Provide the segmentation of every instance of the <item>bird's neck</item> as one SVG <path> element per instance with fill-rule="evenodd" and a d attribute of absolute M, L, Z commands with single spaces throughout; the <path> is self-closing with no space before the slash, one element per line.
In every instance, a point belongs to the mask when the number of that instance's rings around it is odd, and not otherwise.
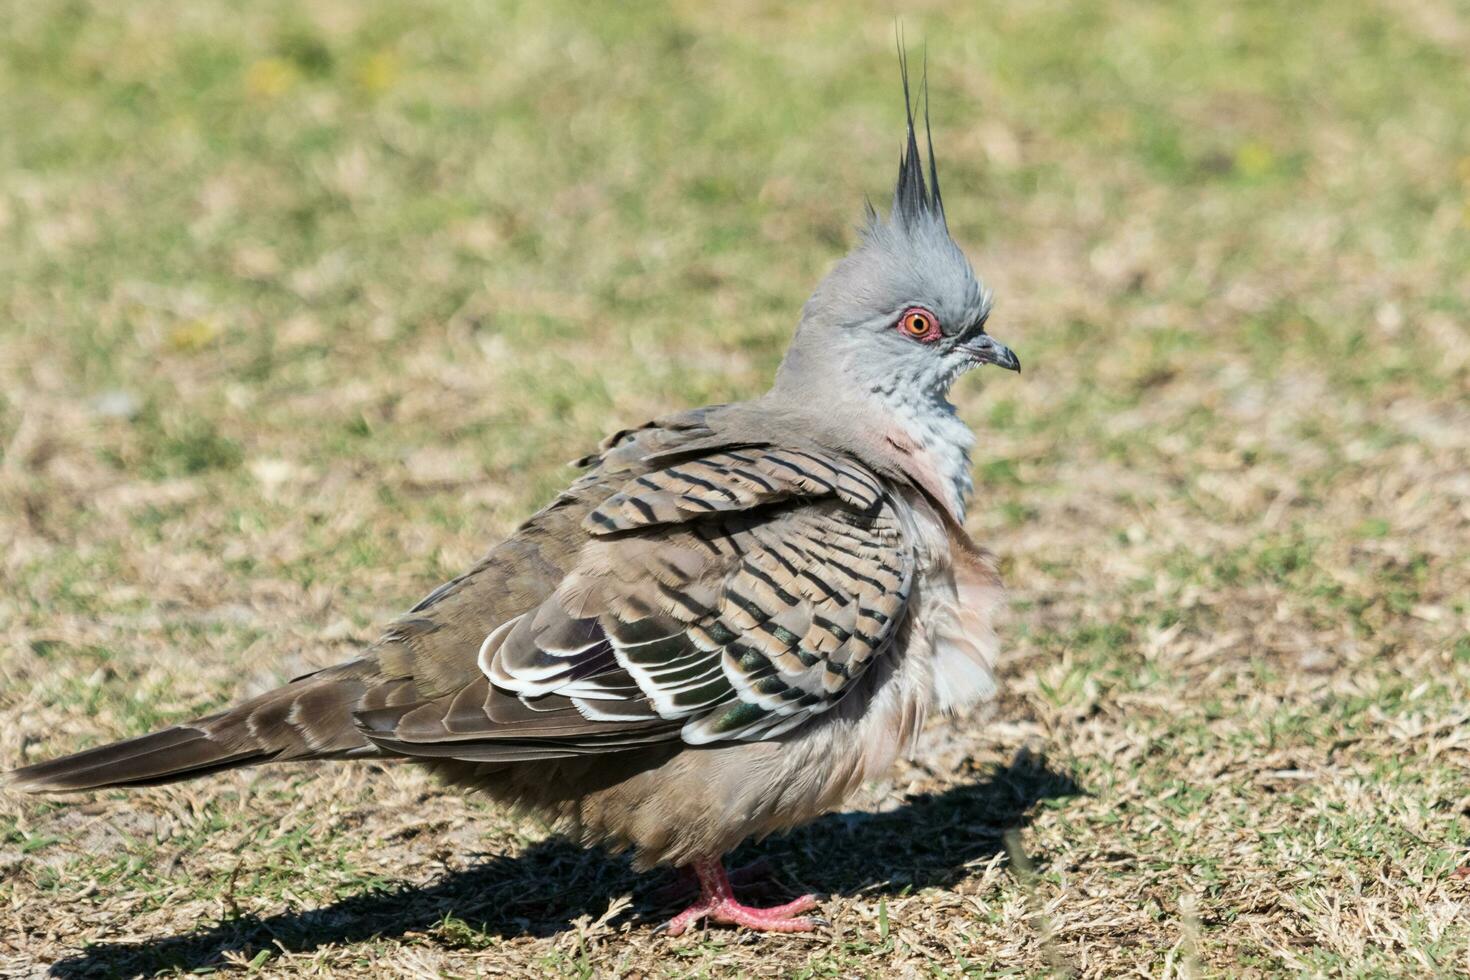
<path fill-rule="evenodd" d="M 948 509 L 957 522 L 962 523 L 973 488 L 969 453 L 975 441 L 972 431 L 955 413 L 952 406 L 941 400 L 936 402 L 898 402 L 886 406 L 890 425 L 883 434 L 884 439 L 901 458 L 903 467 L 911 478 Z"/>
<path fill-rule="evenodd" d="M 947 401 L 937 397 L 915 397 L 911 389 L 875 385 L 859 391 L 829 392 L 779 385 L 759 403 L 765 410 L 775 412 L 785 423 L 798 425 L 803 435 L 828 448 L 851 453 L 879 472 L 908 479 L 949 511 L 956 521 L 962 523 L 973 488 L 969 457 L 976 438 Z"/>

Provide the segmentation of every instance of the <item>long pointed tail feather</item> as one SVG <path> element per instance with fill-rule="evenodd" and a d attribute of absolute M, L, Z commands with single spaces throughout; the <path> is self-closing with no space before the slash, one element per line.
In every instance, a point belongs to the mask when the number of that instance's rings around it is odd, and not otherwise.
<path fill-rule="evenodd" d="M 174 781 L 235 767 L 269 761 L 275 754 L 251 748 L 234 751 L 202 730 L 187 726 L 179 726 L 109 744 L 15 770 L 7 774 L 13 788 L 28 792 L 64 792 L 90 790 L 113 786 L 144 786 Z"/>
<path fill-rule="evenodd" d="M 375 754 L 375 748 L 358 733 L 351 711 L 365 690 L 362 661 L 312 674 L 222 712 L 187 723 L 10 771 L 7 775 L 12 788 L 27 792 L 72 792 L 119 786 L 144 786 L 187 779 L 229 769 L 278 760 L 304 760 Z"/>

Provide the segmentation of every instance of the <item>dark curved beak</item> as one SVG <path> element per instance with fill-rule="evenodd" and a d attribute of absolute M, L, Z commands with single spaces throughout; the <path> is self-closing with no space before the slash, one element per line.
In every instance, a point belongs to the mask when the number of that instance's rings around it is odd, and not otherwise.
<path fill-rule="evenodd" d="M 986 334 L 981 334 L 960 344 L 959 348 L 980 364 L 993 364 L 999 367 L 1019 373 L 1021 369 L 1020 360 L 1010 348 Z"/>

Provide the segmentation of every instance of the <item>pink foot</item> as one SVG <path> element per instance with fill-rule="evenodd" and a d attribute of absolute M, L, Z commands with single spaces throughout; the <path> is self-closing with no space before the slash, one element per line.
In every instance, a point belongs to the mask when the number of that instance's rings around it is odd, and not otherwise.
<path fill-rule="evenodd" d="M 807 895 L 785 904 L 768 908 L 756 908 L 741 904 L 734 897 L 728 877 L 719 858 L 702 858 L 690 864 L 700 885 L 700 897 L 696 902 L 668 922 L 662 929 L 672 936 L 680 935 L 696 922 L 706 919 L 719 923 L 742 926 L 758 931 L 777 932 L 808 932 L 828 923 L 816 917 L 802 917 L 801 913 L 815 909 L 818 904 L 814 896 Z"/>

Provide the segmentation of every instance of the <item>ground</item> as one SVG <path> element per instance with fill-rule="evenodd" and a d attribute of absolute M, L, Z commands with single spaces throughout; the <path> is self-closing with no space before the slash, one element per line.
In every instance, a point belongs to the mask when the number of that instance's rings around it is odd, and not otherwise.
<path fill-rule="evenodd" d="M 769 898 L 820 891 L 829 931 L 760 938 L 716 927 L 671 939 L 653 931 L 675 909 L 619 857 L 577 849 L 540 824 L 443 789 L 413 768 L 377 765 L 249 770 L 168 788 L 46 800 L 0 792 L 0 973 L 78 977 L 252 971 L 265 976 L 1040 976 L 1452 975 L 1470 966 L 1470 354 L 1470 10 L 1452 0 L 1216 4 L 935 2 L 902 12 L 910 47 L 926 42 L 936 144 L 952 228 L 997 296 L 991 331 L 1021 354 L 1023 376 L 985 370 L 959 384 L 955 402 L 979 434 L 970 531 L 998 555 L 1011 591 L 1004 695 L 984 713 L 932 723 L 919 756 L 815 826 L 741 850 L 777 863 Z M 808 290 L 853 239 L 865 194 L 882 205 L 898 158 L 901 119 L 891 9 L 824 2 L 637 5 L 591 18 L 581 4 L 0 0 L 0 716 L 0 766 L 10 767 L 201 713 L 361 649 L 393 615 L 466 566 L 570 477 L 565 464 L 611 430 L 677 408 L 756 395 L 768 381 Z"/>

